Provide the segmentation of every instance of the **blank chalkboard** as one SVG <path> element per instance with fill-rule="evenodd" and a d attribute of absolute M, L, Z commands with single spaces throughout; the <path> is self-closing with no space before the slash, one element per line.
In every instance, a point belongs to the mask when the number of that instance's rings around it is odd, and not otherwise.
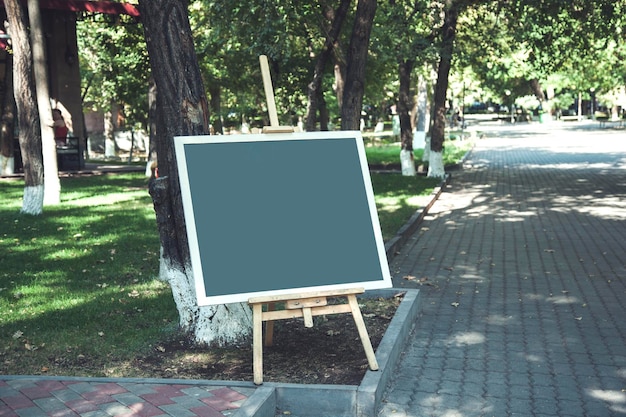
<path fill-rule="evenodd" d="M 362 287 L 366 289 L 390 287 L 391 281 L 360 131 L 176 137 L 175 146 L 198 305 L 243 302 L 254 296 Z"/>

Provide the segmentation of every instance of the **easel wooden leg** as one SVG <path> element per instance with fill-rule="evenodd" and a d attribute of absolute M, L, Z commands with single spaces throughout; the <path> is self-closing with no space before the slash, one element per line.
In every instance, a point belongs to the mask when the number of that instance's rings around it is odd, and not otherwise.
<path fill-rule="evenodd" d="M 268 347 L 273 345 L 273 338 L 274 322 L 270 320 L 266 321 L 265 328 L 265 333 L 264 346 Z M 274 311 L 275 309 L 275 303 L 268 303 L 267 307 L 267 311 Z"/>
<path fill-rule="evenodd" d="M 379 368 L 373 348 L 361 313 L 356 296 L 355 294 L 349 294 L 347 297 L 352 313 L 361 341 L 363 345 L 370 369 L 374 371 L 378 370 Z"/>
<path fill-rule="evenodd" d="M 263 382 L 263 333 L 262 328 L 263 324 L 262 315 L 262 304 L 253 304 L 253 380 L 256 385 L 261 385 Z"/>

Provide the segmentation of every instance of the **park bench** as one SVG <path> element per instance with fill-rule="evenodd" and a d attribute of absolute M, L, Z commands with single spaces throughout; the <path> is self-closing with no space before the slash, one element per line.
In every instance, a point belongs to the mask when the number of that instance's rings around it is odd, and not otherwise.
<path fill-rule="evenodd" d="M 80 142 L 80 138 L 74 137 L 68 137 L 65 145 L 57 145 L 57 157 L 58 169 L 62 171 L 81 170 L 84 166 L 84 162 L 83 147 Z"/>
<path fill-rule="evenodd" d="M 599 122 L 600 127 L 606 127 L 609 125 L 614 128 L 616 127 L 619 128 L 623 127 L 624 122 L 624 118 L 611 118 L 610 115 L 604 112 L 597 111 L 594 113 L 594 117 L 597 122 Z"/>

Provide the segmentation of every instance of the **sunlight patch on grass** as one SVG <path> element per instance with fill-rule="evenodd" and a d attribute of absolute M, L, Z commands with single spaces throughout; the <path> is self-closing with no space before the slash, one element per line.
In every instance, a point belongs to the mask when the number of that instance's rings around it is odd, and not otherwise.
<path fill-rule="evenodd" d="M 383 211 L 389 213 L 393 213 L 401 208 L 400 201 L 397 197 L 380 197 L 376 199 L 376 206 L 379 211 Z"/>
<path fill-rule="evenodd" d="M 136 191 L 126 191 L 118 193 L 110 193 L 105 195 L 88 197 L 82 198 L 65 203 L 65 204 L 77 207 L 88 207 L 108 205 L 115 205 L 120 203 L 132 201 L 138 198 L 145 198 L 147 194 L 146 190 L 138 190 Z"/>

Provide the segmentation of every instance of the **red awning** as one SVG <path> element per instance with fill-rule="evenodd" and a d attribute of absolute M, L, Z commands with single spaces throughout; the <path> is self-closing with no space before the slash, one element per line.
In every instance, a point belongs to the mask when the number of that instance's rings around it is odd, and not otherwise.
<path fill-rule="evenodd" d="M 43 9 L 65 10 L 69 11 L 78 12 L 84 11 L 97 13 L 110 14 L 125 14 L 137 18 L 140 16 L 139 10 L 133 5 L 128 3 L 119 3 L 111 1 L 85 0 L 39 0 L 40 6 Z M 4 7 L 4 2 L 0 0 L 0 2 Z"/>

